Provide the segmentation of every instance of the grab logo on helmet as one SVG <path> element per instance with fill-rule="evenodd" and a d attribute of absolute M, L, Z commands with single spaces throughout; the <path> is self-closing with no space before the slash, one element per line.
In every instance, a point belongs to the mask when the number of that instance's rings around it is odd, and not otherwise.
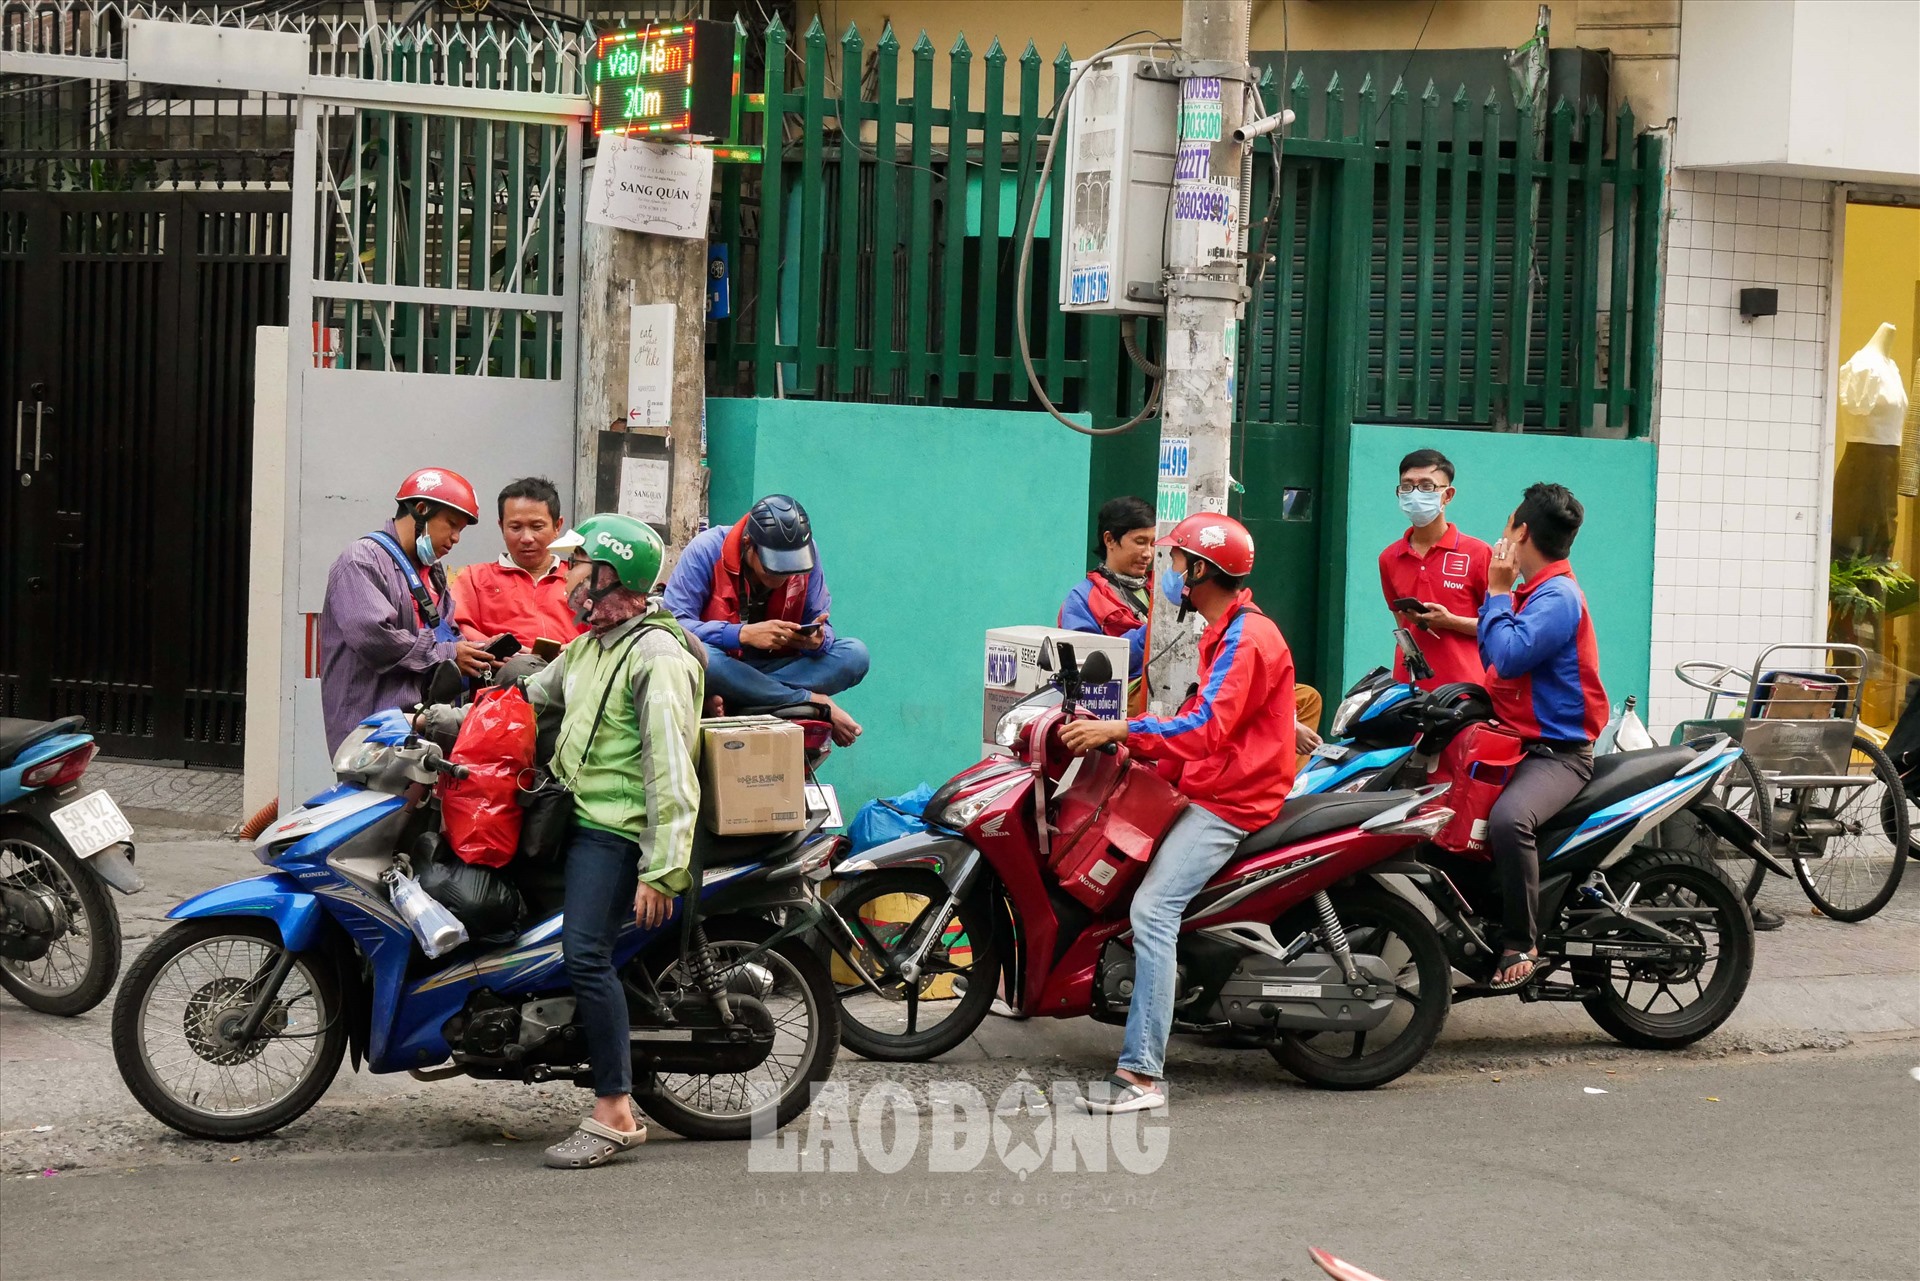
<path fill-rule="evenodd" d="M 616 538 L 608 532 L 602 531 L 597 535 L 596 545 L 607 549 L 625 560 L 631 561 L 634 557 L 634 550 L 631 545 Z"/>

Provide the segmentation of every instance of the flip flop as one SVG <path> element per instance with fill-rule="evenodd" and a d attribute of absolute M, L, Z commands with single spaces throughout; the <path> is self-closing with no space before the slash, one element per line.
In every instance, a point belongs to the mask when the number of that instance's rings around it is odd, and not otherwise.
<path fill-rule="evenodd" d="M 1078 1105 L 1090 1113 L 1120 1114 L 1166 1107 L 1165 1082 L 1159 1082 L 1150 1087 L 1142 1087 L 1115 1074 L 1106 1080 L 1113 1092 L 1108 1100 L 1097 1100 L 1083 1095 L 1077 1098 Z"/>
<path fill-rule="evenodd" d="M 1503 951 L 1489 981 L 1489 989 L 1496 992 L 1512 991 L 1523 987 L 1533 979 L 1540 969 L 1541 962 L 1538 956 L 1509 949 Z M 1521 962 L 1528 962 L 1528 970 L 1521 976 L 1503 983 L 1498 980 L 1498 975 Z"/>
<path fill-rule="evenodd" d="M 590 1117 L 582 1120 L 575 1132 L 566 1139 L 548 1148 L 545 1153 L 545 1164 L 551 1169 L 581 1169 L 602 1166 L 621 1153 L 639 1147 L 647 1140 L 647 1130 L 643 1123 L 633 1132 L 619 1131 Z"/>

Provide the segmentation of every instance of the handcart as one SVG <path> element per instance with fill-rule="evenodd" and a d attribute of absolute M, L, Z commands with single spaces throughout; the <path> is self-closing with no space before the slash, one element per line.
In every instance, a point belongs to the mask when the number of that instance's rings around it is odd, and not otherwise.
<path fill-rule="evenodd" d="M 1791 643 L 1768 646 L 1750 671 L 1705 660 L 1685 661 L 1674 668 L 1681 681 L 1708 694 L 1706 716 L 1677 726 L 1674 742 L 1724 731 L 1742 744 L 1744 758 L 1718 784 L 1720 803 L 1750 819 L 1780 860 L 1791 862 L 1802 888 L 1821 913 L 1839 921 L 1857 922 L 1875 915 L 1895 894 L 1906 862 L 1911 831 L 1908 799 L 1892 760 L 1858 728 L 1869 654 L 1856 644 Z M 1767 869 L 1755 861 L 1744 888 L 1750 901 Z"/>

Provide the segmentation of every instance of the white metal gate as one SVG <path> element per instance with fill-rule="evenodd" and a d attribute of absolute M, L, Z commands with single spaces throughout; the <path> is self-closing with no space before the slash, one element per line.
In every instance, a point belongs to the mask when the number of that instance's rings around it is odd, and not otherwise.
<path fill-rule="evenodd" d="M 347 545 L 389 518 L 397 481 L 419 466 L 436 465 L 460 471 L 485 498 L 519 475 L 547 475 L 569 498 L 573 489 L 582 123 L 574 100 L 520 93 L 512 103 L 463 102 L 457 110 L 428 108 L 411 92 L 387 99 L 307 97 L 301 102 L 295 156 L 293 221 L 287 381 L 286 608 L 283 636 L 280 796 L 285 809 L 331 782 L 320 713 L 318 624 L 329 566 Z M 451 559 L 456 566 L 491 559 L 501 550 L 485 513 Z"/>

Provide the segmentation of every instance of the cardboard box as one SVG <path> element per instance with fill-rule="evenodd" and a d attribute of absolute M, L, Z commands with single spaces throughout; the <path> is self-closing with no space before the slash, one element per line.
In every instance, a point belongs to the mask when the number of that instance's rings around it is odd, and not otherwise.
<path fill-rule="evenodd" d="M 752 716 L 702 720 L 701 818 L 708 831 L 723 837 L 788 832 L 802 829 L 806 822 L 804 735 L 799 725 L 772 717 Z"/>
<path fill-rule="evenodd" d="M 1116 678 L 1086 691 L 1083 705 L 1099 719 L 1119 719 L 1125 716 L 1127 677 L 1131 650 L 1126 639 L 1043 626 L 1019 626 L 988 629 L 985 638 L 983 717 L 983 748 L 993 751 L 992 735 L 998 719 L 1013 703 L 1045 685 L 1052 675 L 1039 669 L 1038 657 L 1043 640 L 1072 644 L 1077 661 L 1083 663 L 1095 652 L 1105 652 Z"/>

